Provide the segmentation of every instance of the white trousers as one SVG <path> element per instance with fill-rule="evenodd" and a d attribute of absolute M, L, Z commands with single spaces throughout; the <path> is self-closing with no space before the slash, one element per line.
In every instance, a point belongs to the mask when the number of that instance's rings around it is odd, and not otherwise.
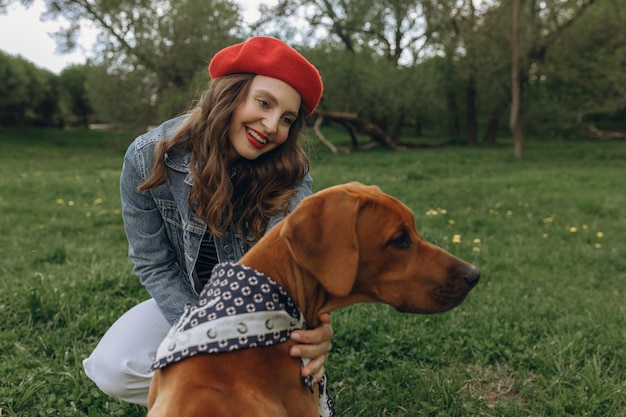
<path fill-rule="evenodd" d="M 146 406 L 149 388 L 153 372 L 150 369 L 158 347 L 171 328 L 171 324 L 164 318 L 154 299 L 149 299 L 133 307 L 118 319 L 109 329 L 102 338 L 90 356 L 82 362 L 87 375 L 104 393 L 128 402 Z"/>

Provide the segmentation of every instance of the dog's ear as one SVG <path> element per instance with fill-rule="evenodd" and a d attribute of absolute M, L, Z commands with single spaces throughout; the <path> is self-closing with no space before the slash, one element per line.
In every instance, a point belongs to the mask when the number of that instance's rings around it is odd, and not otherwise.
<path fill-rule="evenodd" d="M 287 242 L 291 253 L 296 263 L 314 275 L 319 282 L 330 294 L 341 297 L 348 295 L 352 289 L 356 276 L 358 264 L 359 250 L 356 232 L 356 224 L 360 203 L 359 199 L 352 196 L 341 188 L 329 189 L 304 199 L 295 211 L 286 218 L 280 234 Z"/>

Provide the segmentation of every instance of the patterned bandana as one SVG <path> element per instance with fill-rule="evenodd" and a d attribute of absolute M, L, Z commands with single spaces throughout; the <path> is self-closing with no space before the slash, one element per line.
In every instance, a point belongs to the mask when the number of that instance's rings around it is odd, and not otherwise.
<path fill-rule="evenodd" d="M 187 305 L 182 316 L 166 337 L 158 348 L 152 369 L 155 370 L 199 353 L 214 353 L 234 351 L 240 349 L 267 346 L 287 342 L 293 330 L 306 329 L 304 317 L 293 300 L 285 290 L 274 281 L 260 272 L 248 267 L 234 263 L 222 263 L 215 266 L 210 280 L 201 292 L 199 301 L 194 305 Z M 326 390 L 326 376 L 318 383 L 319 393 L 318 403 L 321 417 L 334 417 L 334 409 L 332 401 Z M 302 378 L 304 383 L 313 391 L 313 377 Z"/>

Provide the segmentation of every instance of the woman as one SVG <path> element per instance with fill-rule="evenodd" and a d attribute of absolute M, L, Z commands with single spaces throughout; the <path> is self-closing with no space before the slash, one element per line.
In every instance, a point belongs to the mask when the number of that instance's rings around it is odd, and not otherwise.
<path fill-rule="evenodd" d="M 321 97 L 323 87 L 318 70 L 296 51 L 281 41 L 267 37 L 254 37 L 245 42 L 222 49 L 210 60 L 209 71 L 212 81 L 195 108 L 187 115 L 180 116 L 137 138 L 130 146 L 126 154 L 121 176 L 122 213 L 129 246 L 129 255 L 136 273 L 152 298 L 139 304 L 120 317 L 106 333 L 92 354 L 83 363 L 87 375 L 106 393 L 129 402 L 145 405 L 152 373 L 150 369 L 157 347 L 180 316 L 185 305 L 196 300 L 216 263 L 237 260 L 264 234 L 311 192 L 311 179 L 308 173 L 308 161 L 298 142 L 306 116 L 313 112 Z M 295 357 L 315 358 L 303 369 L 303 376 L 312 375 L 316 381 L 322 377 L 333 333 L 328 315 L 323 315 L 320 328 L 293 332 L 292 339 L 297 342 L 289 353 Z"/>

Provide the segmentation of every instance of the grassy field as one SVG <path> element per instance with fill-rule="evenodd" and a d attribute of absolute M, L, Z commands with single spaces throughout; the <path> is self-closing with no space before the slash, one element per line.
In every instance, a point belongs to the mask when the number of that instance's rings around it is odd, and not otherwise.
<path fill-rule="evenodd" d="M 626 416 L 626 243 L 626 194 L 624 187 L 626 148 L 623 142 L 600 143 L 529 140 L 524 161 L 514 161 L 510 143 L 492 148 L 449 147 L 398 152 L 376 149 L 335 156 L 315 143 L 310 149 L 315 190 L 354 180 L 376 185 L 405 202 L 415 213 L 418 230 L 428 239 L 480 267 L 484 277 L 463 305 L 448 313 L 430 316 L 403 315 L 381 305 L 355 305 L 332 314 L 335 336 L 327 370 L 339 416 Z M 84 375 L 80 364 L 118 315 L 148 296 L 132 273 L 121 220 L 118 188 L 120 164 L 130 137 L 116 134 L 38 130 L 0 130 L 0 406 L 3 416 L 143 416 L 146 410 L 105 397 Z M 348 145 L 338 132 L 327 132 L 337 144 Z"/>

